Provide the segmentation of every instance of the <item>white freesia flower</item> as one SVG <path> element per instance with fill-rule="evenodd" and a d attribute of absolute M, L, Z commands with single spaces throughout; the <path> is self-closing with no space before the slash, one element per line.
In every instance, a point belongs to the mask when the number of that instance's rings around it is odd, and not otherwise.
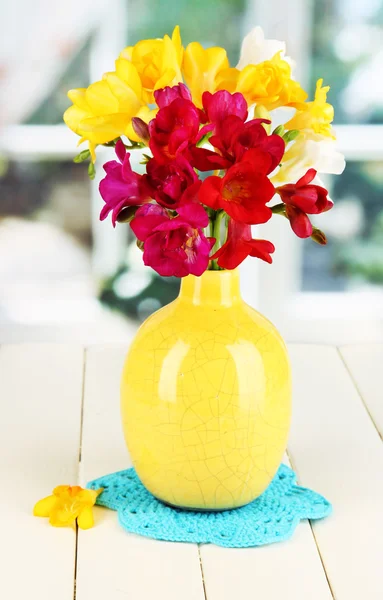
<path fill-rule="evenodd" d="M 301 133 L 300 137 L 288 147 L 283 159 L 282 165 L 278 172 L 273 176 L 272 181 L 274 185 L 282 185 L 286 183 L 295 183 L 306 173 L 308 169 L 313 168 L 319 173 L 328 174 L 341 174 L 345 167 L 345 160 L 343 154 L 337 150 L 335 142 L 330 138 L 316 134 L 306 135 Z"/>
<path fill-rule="evenodd" d="M 286 47 L 285 42 L 274 40 L 269 40 L 265 39 L 264 33 L 261 27 L 257 26 L 247 34 L 242 43 L 240 59 L 237 65 L 237 69 L 241 69 L 250 64 L 255 64 L 255 65 L 270 59 L 278 52 L 282 52 L 281 57 L 291 64 L 291 60 L 287 57 L 285 57 Z"/>

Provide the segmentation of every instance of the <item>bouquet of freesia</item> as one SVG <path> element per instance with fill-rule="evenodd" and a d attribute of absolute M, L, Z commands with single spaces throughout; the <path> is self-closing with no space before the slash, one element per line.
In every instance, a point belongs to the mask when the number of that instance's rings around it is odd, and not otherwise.
<path fill-rule="evenodd" d="M 285 217 L 296 235 L 325 245 L 326 236 L 311 223 L 309 216 L 328 211 L 333 204 L 316 173 L 342 173 L 345 159 L 335 148 L 335 137 L 332 130 L 333 108 L 327 101 L 328 86 L 323 87 L 323 80 L 318 81 L 314 100 L 308 102 L 306 93 L 292 75 L 291 60 L 285 56 L 285 45 L 275 40 L 265 40 L 261 28 L 256 28 L 245 38 L 237 68 L 230 67 L 225 49 L 217 47 L 205 49 L 196 41 L 183 48 L 177 26 L 171 38 L 145 40 L 123 50 L 116 62 L 115 71 L 104 74 L 103 78 L 86 89 L 71 90 L 68 95 L 74 104 L 64 114 L 65 123 L 90 146 L 74 159 L 79 162 L 90 159 L 88 173 L 94 177 L 95 148 L 100 144 L 114 147 L 117 159 L 104 164 L 106 175 L 100 184 L 100 192 L 105 203 L 100 216 L 103 221 L 111 212 L 113 225 L 117 222 L 129 223 L 143 254 L 144 263 L 162 275 L 183 277 L 189 274 L 200 275 L 206 270 L 234 269 L 249 255 L 271 263 L 274 246 L 270 241 L 253 238 L 251 226 L 267 222 L 274 214 Z M 132 170 L 129 151 L 140 149 L 146 172 L 142 175 Z"/>

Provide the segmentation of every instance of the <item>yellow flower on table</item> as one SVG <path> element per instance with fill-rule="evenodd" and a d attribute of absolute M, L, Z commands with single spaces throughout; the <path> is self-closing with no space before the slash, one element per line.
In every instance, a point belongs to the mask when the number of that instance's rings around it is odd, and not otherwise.
<path fill-rule="evenodd" d="M 45 517 L 49 517 L 49 521 L 51 525 L 58 527 L 73 525 L 77 519 L 78 526 L 82 529 L 87 529 L 92 527 L 94 523 L 92 508 L 94 505 L 98 496 L 103 490 L 92 490 L 84 489 L 79 486 L 74 486 L 62 485 L 55 488 L 52 495 L 42 499 L 35 506 L 33 512 L 34 516 Z"/>
<path fill-rule="evenodd" d="M 154 102 L 153 92 L 166 86 L 173 86 L 182 81 L 181 68 L 183 53 L 183 49 L 180 34 L 179 26 L 176 26 L 172 34 L 171 38 L 166 34 L 163 39 L 155 39 L 143 40 L 139 42 L 134 46 L 129 46 L 122 51 L 117 62 L 117 74 L 123 78 L 123 74 L 118 69 L 122 70 L 121 61 L 130 62 L 136 68 L 142 84 L 142 95 L 144 103 L 150 104 Z"/>
<path fill-rule="evenodd" d="M 218 47 L 212 47 L 205 49 L 197 42 L 192 42 L 187 47 L 184 54 L 183 67 L 183 72 L 185 81 L 191 92 L 193 101 L 198 107 L 202 107 L 202 95 L 204 91 L 215 92 L 218 88 L 219 74 L 223 71 L 230 71 L 228 58 L 225 49 Z"/>
<path fill-rule="evenodd" d="M 332 105 L 327 102 L 327 94 L 331 87 L 327 86 L 323 87 L 323 78 L 317 81 L 314 100 L 303 104 L 297 107 L 298 109 L 293 118 L 285 125 L 287 129 L 311 130 L 316 134 L 336 139 L 332 131 L 331 124 L 334 118 L 334 109 Z"/>
<path fill-rule="evenodd" d="M 239 92 L 243 94 L 249 105 L 255 104 L 264 106 L 269 111 L 282 106 L 293 106 L 302 103 L 306 100 L 307 95 L 298 82 L 292 79 L 291 74 L 291 67 L 289 63 L 281 58 L 281 53 L 277 52 L 271 60 L 267 60 L 255 65 L 250 63 L 241 70 L 235 69 L 229 69 L 221 74 L 219 78 L 219 89 L 227 89 L 231 92 Z"/>

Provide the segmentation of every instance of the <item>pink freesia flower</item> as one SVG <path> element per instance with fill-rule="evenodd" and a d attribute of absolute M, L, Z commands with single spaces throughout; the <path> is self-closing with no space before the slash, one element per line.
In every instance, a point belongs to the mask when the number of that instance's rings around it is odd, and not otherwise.
<path fill-rule="evenodd" d="M 236 93 L 232 94 L 225 90 L 221 90 L 213 94 L 209 92 L 204 92 L 202 99 L 207 122 L 209 123 L 201 129 L 199 134 L 200 138 L 210 132 L 214 132 L 216 137 L 219 131 L 226 132 L 226 120 L 232 119 L 241 124 L 246 120 L 248 114 L 246 101 L 241 93 Z M 234 162 L 231 156 L 225 151 L 219 154 L 205 148 L 199 148 L 195 146 L 190 146 L 188 150 L 188 157 L 195 168 L 203 171 L 221 169 L 226 169 Z"/>
<path fill-rule="evenodd" d="M 172 161 L 164 164 L 160 163 L 154 158 L 147 163 L 147 182 L 152 190 L 152 197 L 161 205 L 168 208 L 177 208 L 185 191 L 196 182 L 198 181 L 198 176 L 188 161 L 180 154 Z"/>
<path fill-rule="evenodd" d="M 328 197 L 328 191 L 320 185 L 311 184 L 317 173 L 315 169 L 309 169 L 305 175 L 294 184 L 287 184 L 276 189 L 285 205 L 286 214 L 290 222 L 291 227 L 296 235 L 301 238 L 306 238 L 311 236 L 313 232 L 313 227 L 307 214 L 318 214 L 330 210 L 334 204 Z"/>
<path fill-rule="evenodd" d="M 167 105 L 160 109 L 155 118 L 150 122 L 149 126 L 150 140 L 149 145 L 154 157 L 158 162 L 163 164 L 172 160 L 186 149 L 190 143 L 196 143 L 200 136 L 199 132 L 200 122 L 200 111 L 196 108 L 192 102 L 181 97 L 177 97 L 171 104 Z"/>
<path fill-rule="evenodd" d="M 243 95 L 239 92 L 232 94 L 225 90 L 221 90 L 213 94 L 207 91 L 203 93 L 202 98 L 203 106 L 207 116 L 207 119 L 210 123 L 217 124 L 221 123 L 224 119 L 230 115 L 238 117 L 243 123 L 246 119 L 248 114 L 247 103 Z"/>
<path fill-rule="evenodd" d="M 272 264 L 272 257 L 269 255 L 274 252 L 275 248 L 273 244 L 267 240 L 253 239 L 251 233 L 251 226 L 234 220 L 230 218 L 228 229 L 228 235 L 227 240 L 223 245 L 211 258 L 217 260 L 219 266 L 226 269 L 234 269 L 245 260 L 248 256 L 256 257 Z"/>
<path fill-rule="evenodd" d="M 144 176 L 138 174 L 133 171 L 130 164 L 130 154 L 126 152 L 123 142 L 119 140 L 116 145 L 115 149 L 118 161 L 110 161 L 104 164 L 104 168 L 106 175 L 101 181 L 99 187 L 100 194 L 105 202 L 100 214 L 100 220 L 104 220 L 112 211 L 112 221 L 114 227 L 118 216 L 123 208 L 130 206 L 138 206 L 150 200 L 150 195 L 151 191 L 146 184 Z"/>
<path fill-rule="evenodd" d="M 157 205 L 150 204 L 140 207 L 131 223 L 131 227 L 138 239 L 144 242 L 144 249 L 143 258 L 145 265 L 152 267 L 156 272 L 163 276 L 174 276 L 181 277 L 191 274 L 199 276 L 207 269 L 210 251 L 215 242 L 214 238 L 206 238 L 202 230 L 209 222 L 208 215 L 201 205 L 194 203 L 190 203 L 179 208 L 177 217 L 171 218 L 170 214 L 163 208 Z"/>
<path fill-rule="evenodd" d="M 161 89 L 154 91 L 154 97 L 157 105 L 160 109 L 165 107 L 172 103 L 176 98 L 182 98 L 191 101 L 192 99 L 191 95 L 188 89 L 185 84 L 179 83 L 178 85 L 171 87 L 167 86 Z"/>

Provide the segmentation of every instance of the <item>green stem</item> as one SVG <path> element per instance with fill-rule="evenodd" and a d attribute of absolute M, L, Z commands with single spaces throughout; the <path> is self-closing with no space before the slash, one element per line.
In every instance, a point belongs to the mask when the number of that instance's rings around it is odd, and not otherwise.
<path fill-rule="evenodd" d="M 215 219 L 210 222 L 210 226 L 211 236 L 215 238 L 216 240 L 211 253 L 214 254 L 221 246 L 221 226 L 222 220 L 225 216 L 225 211 L 221 210 L 216 213 Z M 221 270 L 216 260 L 211 260 L 211 270 Z"/>

